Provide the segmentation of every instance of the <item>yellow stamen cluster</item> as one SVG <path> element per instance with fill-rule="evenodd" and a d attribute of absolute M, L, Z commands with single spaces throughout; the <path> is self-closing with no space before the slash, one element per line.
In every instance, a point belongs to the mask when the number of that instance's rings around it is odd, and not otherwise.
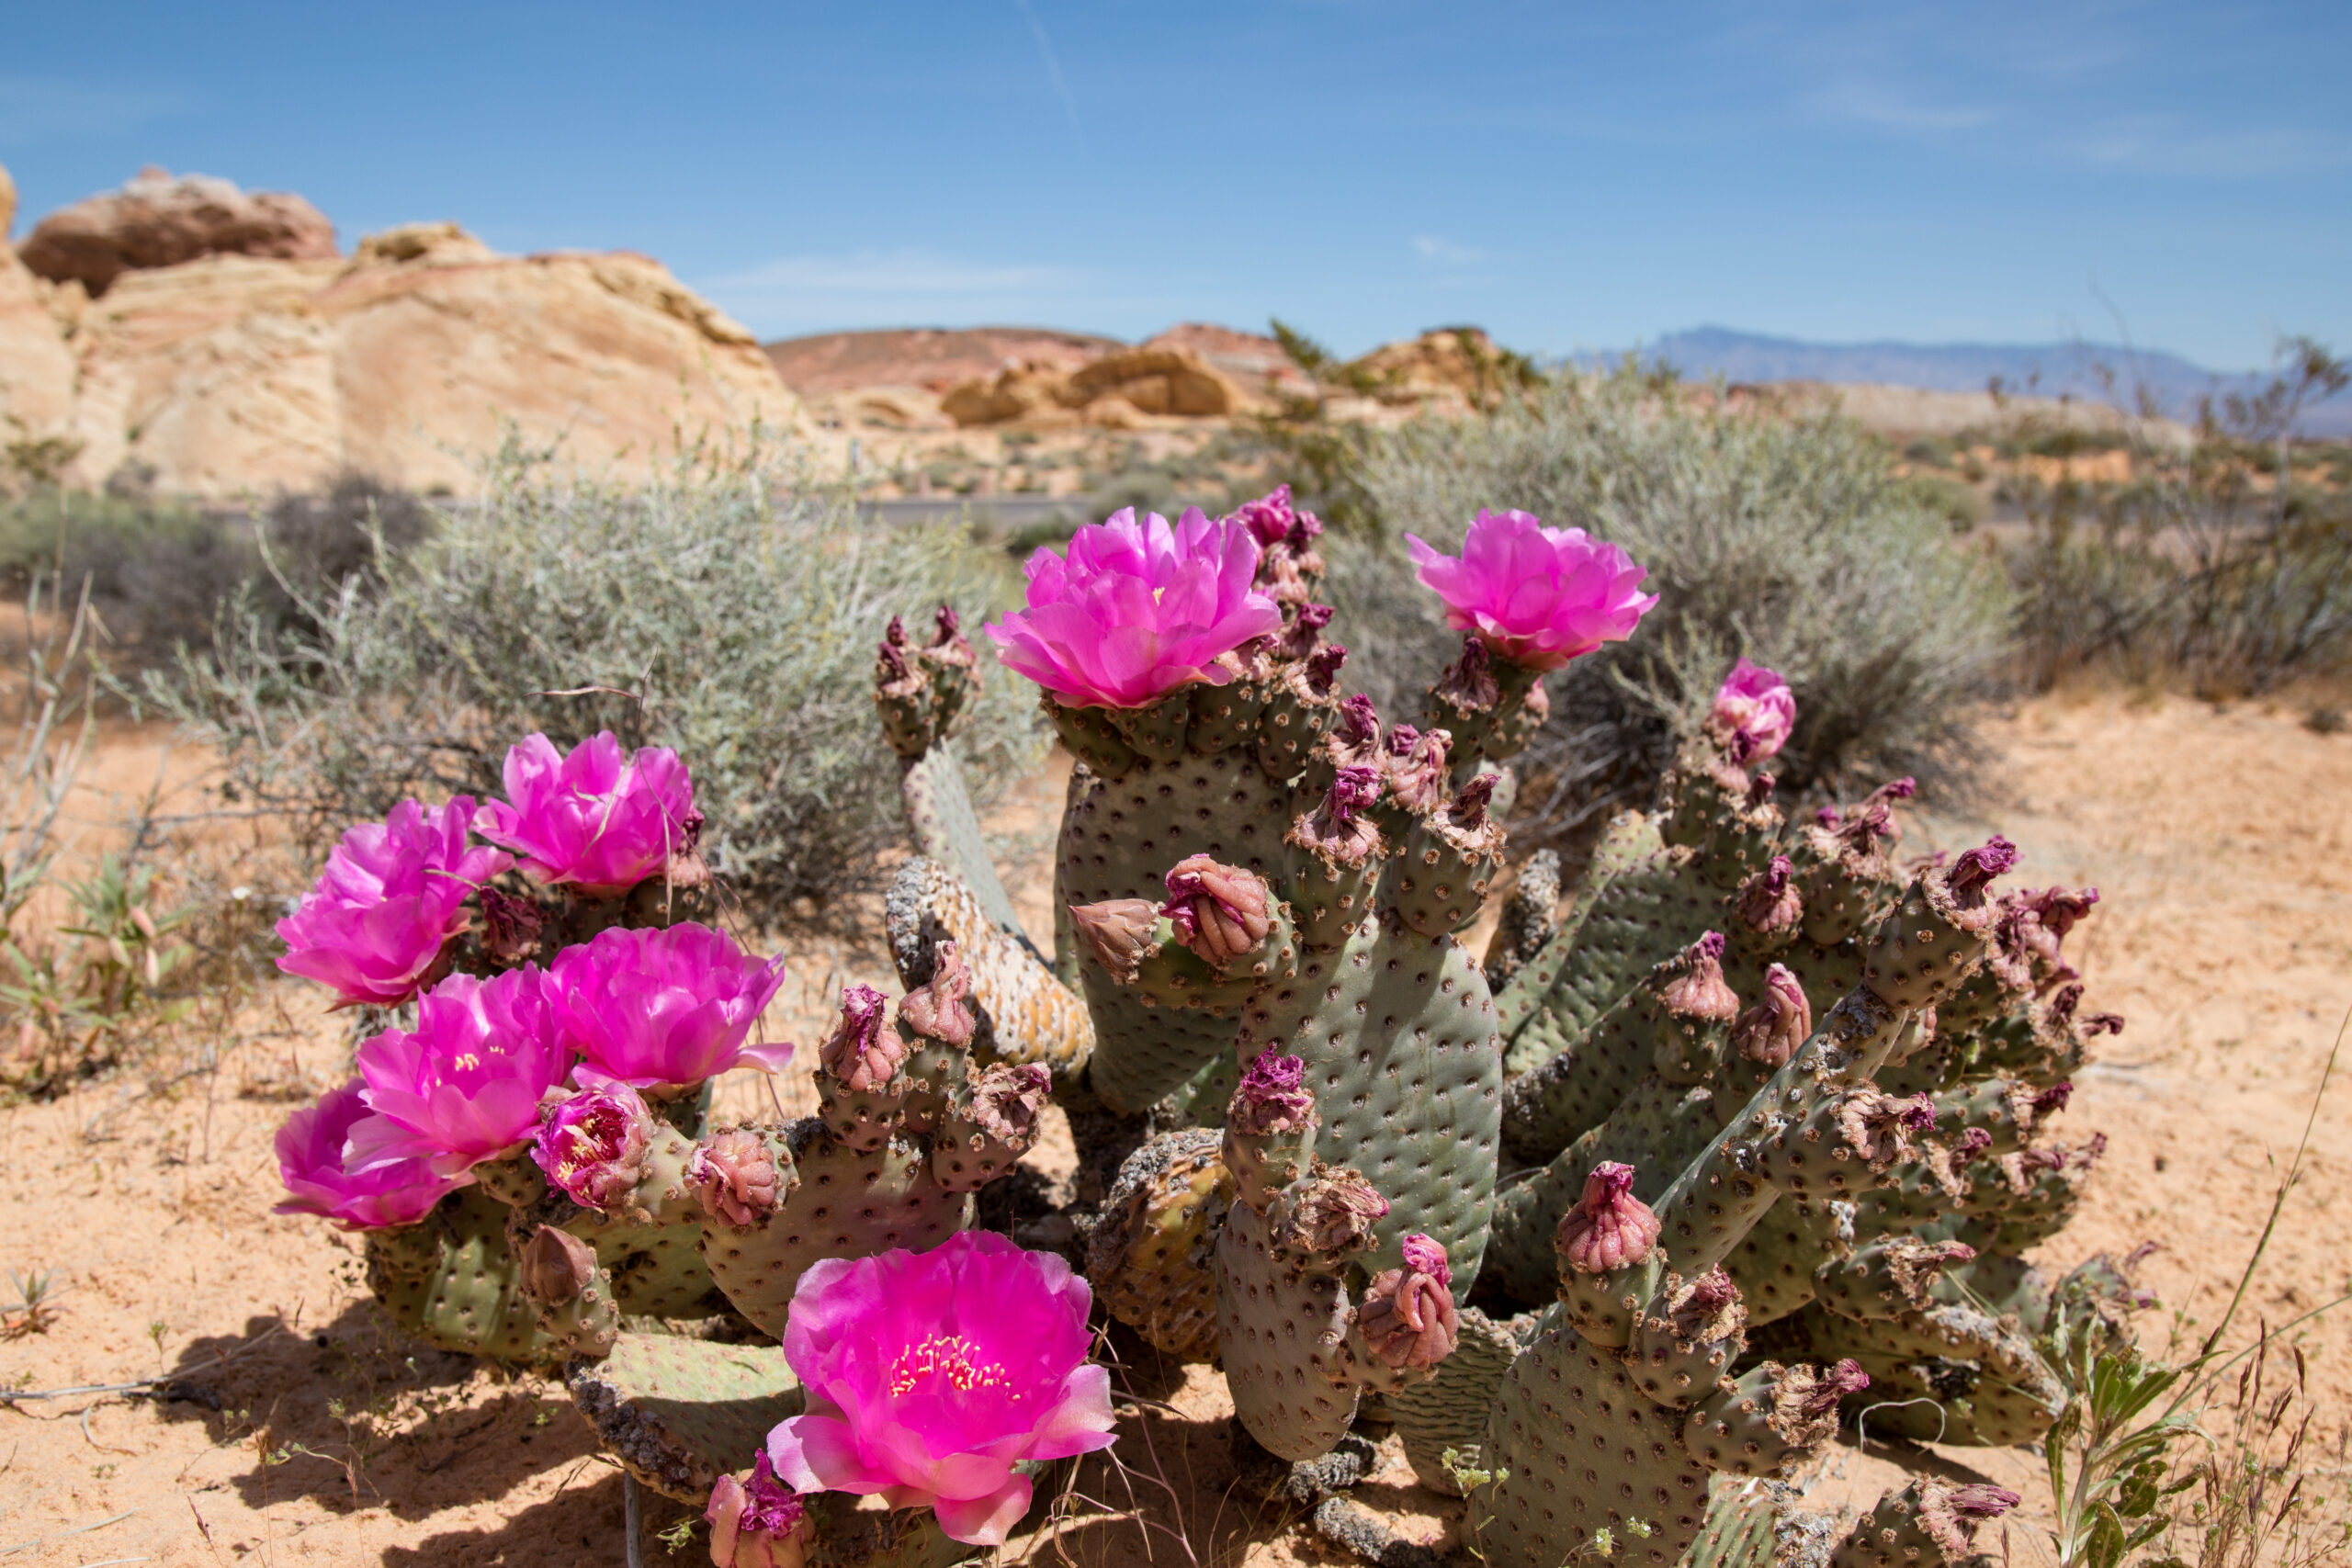
<path fill-rule="evenodd" d="M 892 1365 L 887 1385 L 890 1397 L 900 1397 L 912 1393 L 924 1379 L 943 1376 L 957 1393 L 970 1393 L 980 1389 L 1003 1387 L 1009 1382 L 1006 1369 L 1000 1363 L 978 1360 L 978 1348 L 966 1337 L 934 1334 L 902 1351 Z"/>

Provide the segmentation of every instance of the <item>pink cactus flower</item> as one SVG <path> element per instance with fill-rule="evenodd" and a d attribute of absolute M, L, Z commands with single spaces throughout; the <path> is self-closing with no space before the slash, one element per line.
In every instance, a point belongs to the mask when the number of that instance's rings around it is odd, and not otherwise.
<path fill-rule="evenodd" d="M 574 1072 L 575 1082 L 592 1087 L 618 1081 L 640 1089 L 696 1083 L 742 1065 L 781 1071 L 795 1052 L 791 1043 L 749 1043 L 747 1037 L 784 980 L 785 960 L 779 956 L 762 961 L 745 954 L 727 934 L 697 923 L 684 922 L 662 930 L 611 928 L 585 944 L 559 953 L 548 970 L 548 988 L 560 1030 L 584 1057 Z"/>
<path fill-rule="evenodd" d="M 1302 513 L 1295 508 L 1290 485 L 1283 482 L 1263 497 L 1243 503 L 1229 517 L 1247 525 L 1261 547 L 1270 547 L 1289 538 L 1295 529 L 1306 527 L 1305 538 L 1311 539 L 1321 532 L 1321 523 L 1311 513 Z"/>
<path fill-rule="evenodd" d="M 984 626 L 1005 663 L 1069 706 L 1142 707 L 1194 681 L 1222 686 L 1234 677 L 1216 659 L 1255 638 L 1281 633 L 1282 615 L 1273 599 L 1251 586 L 1261 549 L 1248 525 L 1235 518 L 1213 524 L 1197 509 L 1187 510 L 1173 528 L 1157 513 L 1141 525 L 1127 508 L 1099 525 L 1081 526 L 1063 556 L 1042 547 L 1027 561 L 1027 606 Z"/>
<path fill-rule="evenodd" d="M 667 871 L 680 881 L 696 881 L 703 874 L 693 858 L 704 819 L 694 805 L 691 776 L 673 750 L 649 747 L 628 755 L 609 730 L 588 739 L 560 757 L 546 736 L 535 733 L 509 750 L 503 773 L 507 800 L 485 802 L 475 817 L 475 831 L 523 856 L 523 870 L 543 885 L 570 885 L 590 897 L 612 897 Z"/>
<path fill-rule="evenodd" d="M 467 975 L 451 976 L 420 1000 L 415 1031 L 386 1030 L 362 1043 L 356 1063 L 368 1087 L 362 1098 L 378 1117 L 351 1134 L 354 1168 L 359 1170 L 406 1159 L 424 1158 L 441 1174 L 462 1177 L 477 1163 L 528 1138 L 537 1126 L 539 1099 L 561 1081 L 571 1064 L 571 1054 L 559 1040 L 540 970 L 529 965 L 484 981 Z"/>
<path fill-rule="evenodd" d="M 513 863 L 510 857 L 495 849 L 468 845 L 468 828 L 475 814 L 475 802 L 462 795 L 431 810 L 412 800 L 401 802 L 382 824 L 362 824 L 346 831 L 295 913 L 276 926 L 288 951 L 277 963 L 286 972 L 323 982 L 343 995 L 346 1004 L 394 1005 L 406 1000 L 428 982 L 448 942 L 469 924 L 463 903 L 472 890 Z"/>
<path fill-rule="evenodd" d="M 643 1175 L 656 1125 L 650 1111 L 632 1088 L 623 1082 L 572 1095 L 548 1111 L 537 1134 L 530 1154 L 549 1181 L 582 1205 L 602 1211 L 623 1206 Z"/>
<path fill-rule="evenodd" d="M 1446 602 L 1448 625 L 1478 634 L 1491 654 L 1538 671 L 1555 670 L 1610 641 L 1625 640 L 1657 598 L 1637 592 L 1648 573 L 1614 545 L 1590 538 L 1581 528 L 1553 529 L 1526 513 L 1481 511 L 1470 527 L 1460 558 L 1444 555 L 1409 533 L 1405 539 L 1421 581 Z"/>
<path fill-rule="evenodd" d="M 1743 764 L 1763 761 L 1778 753 L 1792 735 L 1796 718 L 1795 700 L 1785 680 L 1775 671 L 1754 664 L 1744 657 L 1738 660 L 1715 694 L 1706 728 L 1712 737 Z"/>
<path fill-rule="evenodd" d="M 458 1179 L 436 1171 L 423 1158 L 401 1159 L 362 1171 L 352 1169 L 345 1155 L 355 1132 L 378 1120 L 363 1101 L 364 1082 L 356 1078 L 289 1117 L 275 1136 L 282 1180 L 290 1196 L 274 1209 L 274 1213 L 322 1214 L 346 1228 L 368 1229 L 413 1224 L 458 1184 Z"/>
<path fill-rule="evenodd" d="M 893 1507 L 931 1506 L 948 1537 L 973 1545 L 1001 1545 L 1031 1503 L 1031 1481 L 1012 1469 L 1016 1461 L 1058 1459 L 1103 1449 L 1114 1442 L 1107 1372 L 1088 1363 L 1090 1289 L 1057 1255 L 1025 1251 L 992 1232 L 964 1232 L 925 1254 L 895 1249 L 871 1258 L 821 1259 L 801 1276 L 791 1305 L 783 1348 L 807 1392 L 806 1414 L 783 1421 L 769 1436 L 768 1452 L 778 1476 L 797 1490 L 881 1494 Z"/>

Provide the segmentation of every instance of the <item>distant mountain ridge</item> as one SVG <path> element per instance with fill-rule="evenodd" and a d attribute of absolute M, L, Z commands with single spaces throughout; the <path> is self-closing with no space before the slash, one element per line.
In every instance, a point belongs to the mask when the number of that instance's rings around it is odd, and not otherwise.
<path fill-rule="evenodd" d="M 1710 325 L 1663 335 L 1635 351 L 1643 363 L 1668 363 L 1690 377 L 1720 375 L 1732 383 L 1792 380 L 1894 385 L 1951 391 L 1984 391 L 1996 376 L 2009 392 L 2106 401 L 2111 395 L 2094 370 L 2102 364 L 2117 373 L 2118 394 L 2128 400 L 2135 385 L 2152 390 L 2166 415 L 2192 420 L 2200 396 L 2261 389 L 2270 379 L 2266 373 L 2226 374 L 2210 371 L 2174 354 L 2082 342 L 2037 344 L 1919 344 L 1888 341 L 1839 344 L 1781 338 Z M 2307 412 L 2301 423 L 2305 434 L 2352 435 L 2352 393 Z M 1580 355 L 1585 364 L 1621 357 L 1615 354 Z"/>

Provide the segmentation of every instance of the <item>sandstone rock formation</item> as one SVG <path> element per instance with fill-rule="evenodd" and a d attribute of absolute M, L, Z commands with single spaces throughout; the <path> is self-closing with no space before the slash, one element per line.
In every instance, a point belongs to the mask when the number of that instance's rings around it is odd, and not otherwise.
<path fill-rule="evenodd" d="M 966 330 L 909 329 L 831 333 L 771 342 L 765 350 L 786 385 L 804 396 L 887 387 L 917 387 L 939 395 L 964 382 L 989 379 L 1009 367 L 1026 363 L 1066 372 L 1125 345 L 1114 339 L 1043 328 L 981 327 Z"/>
<path fill-rule="evenodd" d="M 1415 405 L 1429 412 L 1451 413 L 1491 406 L 1507 390 L 1517 384 L 1525 361 L 1497 347 L 1484 331 L 1474 326 L 1434 329 L 1409 340 L 1385 344 L 1347 366 L 1350 379 L 1385 405 Z"/>
<path fill-rule="evenodd" d="M 991 379 L 968 381 L 951 389 L 942 400 L 942 410 L 961 427 L 1015 423 L 1041 429 L 1079 423 L 1122 430 L 1150 428 L 1155 420 L 1230 419 L 1262 407 L 1262 401 L 1192 352 L 1165 348 L 1117 348 L 1067 372 L 1034 361 L 1005 368 Z"/>
<path fill-rule="evenodd" d="M 1182 322 L 1154 336 L 1140 345 L 1146 349 L 1169 349 L 1192 354 L 1248 389 L 1279 395 L 1311 396 L 1316 390 L 1312 380 L 1274 338 L 1204 322 Z"/>
<path fill-rule="evenodd" d="M 642 471 L 705 428 L 795 424 L 799 408 L 750 334 L 649 258 L 628 252 L 502 257 L 454 224 L 414 225 L 363 239 L 350 261 L 224 254 L 122 272 L 93 300 L 77 277 L 59 285 L 38 278 L 0 244 L 0 441 L 65 437 L 81 445 L 68 480 L 95 487 L 128 465 L 148 472 L 160 492 L 217 498 L 315 487 L 349 469 L 412 488 L 465 491 L 477 481 L 477 463 L 510 433 L 582 468 Z"/>
<path fill-rule="evenodd" d="M 56 283 L 79 282 L 93 297 L 103 293 L 126 271 L 173 265 L 220 254 L 301 261 L 337 257 L 333 224 L 303 197 L 285 193 L 244 192 L 230 181 L 202 175 L 174 175 L 150 165 L 115 192 L 92 197 L 44 218 L 21 246 L 22 261 L 36 275 Z"/>

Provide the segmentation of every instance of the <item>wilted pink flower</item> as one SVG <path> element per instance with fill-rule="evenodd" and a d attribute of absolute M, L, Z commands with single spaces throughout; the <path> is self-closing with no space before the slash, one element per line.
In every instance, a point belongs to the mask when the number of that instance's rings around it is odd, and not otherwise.
<path fill-rule="evenodd" d="M 1981 908 L 1985 901 L 1984 888 L 1993 879 L 2012 870 L 2019 857 L 2016 845 L 1996 834 L 1981 847 L 1963 852 L 1953 863 L 1946 877 L 1947 885 L 1959 906 L 1965 910 Z"/>
<path fill-rule="evenodd" d="M 362 1098 L 379 1118 L 351 1136 L 355 1169 L 420 1157 L 446 1175 L 461 1176 L 474 1165 L 530 1136 L 537 1124 L 539 1099 L 562 1080 L 571 1064 L 571 1053 L 560 1043 L 539 969 L 526 965 L 486 981 L 464 975 L 451 976 L 419 1001 L 415 1031 L 387 1030 L 364 1042 L 356 1052 L 356 1066 L 368 1087 Z"/>
<path fill-rule="evenodd" d="M 1268 1136 L 1295 1131 L 1316 1123 L 1318 1118 L 1312 1092 L 1304 1087 L 1306 1064 L 1302 1058 L 1266 1049 L 1243 1070 L 1228 1108 L 1227 1125 L 1241 1135 Z"/>
<path fill-rule="evenodd" d="M 1796 714 L 1794 699 L 1785 680 L 1775 671 L 1754 664 L 1744 657 L 1738 660 L 1715 694 L 1707 726 L 1709 732 L 1742 763 L 1762 761 L 1778 753 L 1792 733 Z"/>
<path fill-rule="evenodd" d="M 1637 592 L 1648 573 L 1614 545 L 1592 539 L 1581 528 L 1553 529 L 1526 513 L 1481 511 L 1469 528 L 1460 558 L 1444 555 L 1410 534 L 1405 537 L 1420 579 L 1447 604 L 1449 626 L 1478 633 L 1490 653 L 1535 670 L 1554 670 L 1607 642 L 1625 639 L 1657 598 Z"/>
<path fill-rule="evenodd" d="M 276 1134 L 276 1150 L 288 1199 L 275 1207 L 276 1213 L 318 1213 L 349 1228 L 373 1228 L 411 1224 L 423 1217 L 438 1200 L 459 1184 L 458 1178 L 435 1172 L 424 1159 L 402 1159 L 364 1171 L 352 1170 L 345 1156 L 354 1130 L 378 1120 L 362 1101 L 363 1082 L 356 1078 L 289 1117 Z"/>
<path fill-rule="evenodd" d="M 814 1533 L 805 1504 L 776 1480 L 767 1453 L 757 1456 L 749 1483 L 723 1474 L 715 1484 L 705 1514 L 711 1529 L 710 1556 L 715 1568 L 803 1568 Z"/>
<path fill-rule="evenodd" d="M 746 1129 L 729 1129 L 708 1135 L 689 1157 L 684 1173 L 685 1182 L 695 1193 L 707 1214 L 743 1227 L 759 1222 L 774 1210 L 783 1192 L 782 1172 L 758 1133 Z"/>
<path fill-rule="evenodd" d="M 1087 944 L 1107 973 L 1125 983 L 1134 979 L 1145 956 L 1151 951 L 1159 907 L 1146 899 L 1116 899 L 1069 908 L 1077 937 Z"/>
<path fill-rule="evenodd" d="M 1651 1208 L 1631 1193 L 1634 1168 L 1627 1164 L 1603 1161 L 1589 1173 L 1578 1203 L 1564 1215 L 1555 1231 L 1555 1248 L 1574 1269 L 1586 1273 L 1602 1273 L 1644 1261 L 1657 1244 L 1662 1224 Z"/>
<path fill-rule="evenodd" d="M 791 1304 L 783 1348 L 808 1393 L 805 1410 L 771 1432 L 767 1450 L 778 1476 L 797 1490 L 881 1494 L 893 1507 L 931 1506 L 947 1536 L 970 1544 L 1001 1545 L 1031 1501 L 1031 1481 L 1012 1469 L 1018 1461 L 1058 1459 L 1105 1448 L 1114 1442 L 1107 1372 L 1088 1363 L 1090 1288 L 1056 1255 L 1026 1251 L 993 1232 L 962 1232 L 926 1254 L 897 1249 L 869 1258 L 820 1259 L 801 1276 Z"/>
<path fill-rule="evenodd" d="M 1776 1068 L 1786 1064 L 1813 1031 L 1810 1004 L 1793 973 L 1776 962 L 1767 966 L 1763 998 L 1736 1019 L 1731 1036 L 1732 1045 L 1747 1060 Z"/>
<path fill-rule="evenodd" d="M 1254 638 L 1280 634 L 1283 618 L 1273 599 L 1251 587 L 1261 548 L 1246 525 L 1235 519 L 1214 524 L 1196 509 L 1188 510 L 1173 528 L 1157 513 L 1139 525 L 1131 507 L 1078 531 L 1064 557 L 1041 547 L 1027 561 L 1027 606 L 984 626 L 1006 664 L 1070 706 L 1142 707 L 1187 682 L 1227 683 L 1233 676 L 1216 659 Z"/>
<path fill-rule="evenodd" d="M 544 735 L 535 733 L 509 750 L 503 773 L 508 800 L 486 802 L 475 816 L 475 831 L 523 856 L 523 870 L 543 885 L 571 885 L 591 897 L 611 897 L 668 870 L 681 880 L 695 880 L 701 873 L 691 862 L 704 819 L 694 805 L 691 776 L 673 750 L 649 747 L 628 755 L 609 730 L 590 738 L 561 757 Z"/>
<path fill-rule="evenodd" d="M 834 1028 L 818 1048 L 821 1067 L 854 1091 L 864 1092 L 880 1089 L 894 1077 L 910 1054 L 906 1042 L 887 1023 L 888 998 L 877 988 L 854 982 L 842 987 L 839 1017 Z"/>
<path fill-rule="evenodd" d="M 585 945 L 567 948 L 549 965 L 548 988 L 561 1032 L 584 1055 L 574 1078 L 584 1086 L 620 1081 L 637 1088 L 696 1083 L 740 1066 L 779 1071 L 794 1054 L 791 1043 L 751 1043 L 746 1038 L 783 981 L 785 962 L 780 955 L 762 962 L 744 953 L 727 934 L 696 923 L 684 922 L 662 930 L 611 928 Z"/>
<path fill-rule="evenodd" d="M 934 946 L 934 967 L 930 980 L 906 993 L 899 1005 L 899 1021 L 916 1032 L 960 1049 L 969 1044 L 978 1028 L 978 1018 L 968 999 L 973 979 L 956 942 L 943 940 Z"/>
<path fill-rule="evenodd" d="M 1274 914 L 1272 895 L 1263 879 L 1246 870 L 1223 864 L 1204 854 L 1195 854 L 1182 861 L 1163 877 L 1170 897 L 1159 912 L 1170 919 L 1176 938 L 1207 964 L 1222 965 L 1257 950 L 1272 931 Z"/>
<path fill-rule="evenodd" d="M 1726 942 L 1721 932 L 1710 931 L 1704 933 L 1680 954 L 1683 967 L 1665 983 L 1658 995 L 1669 1014 L 1714 1022 L 1730 1022 L 1738 1016 L 1738 1001 L 1724 977 L 1720 960 Z"/>
<path fill-rule="evenodd" d="M 1767 866 L 1745 878 L 1736 892 L 1734 908 L 1751 931 L 1766 934 L 1787 931 L 1794 926 L 1803 913 L 1801 896 L 1792 885 L 1792 863 L 1786 855 L 1775 855 Z"/>
<path fill-rule="evenodd" d="M 365 824 L 347 829 L 295 913 L 276 926 L 288 951 L 277 962 L 288 973 L 322 981 L 354 1004 L 393 1005 L 408 999 L 427 981 L 447 942 L 468 926 L 463 901 L 475 887 L 510 866 L 511 858 L 492 848 L 468 845 L 468 828 L 476 812 L 473 799 L 462 795 L 431 810 L 412 800 L 401 802 L 382 824 Z"/>
<path fill-rule="evenodd" d="M 1401 1241 L 1404 1268 L 1382 1271 L 1371 1280 L 1357 1315 L 1357 1326 L 1374 1356 L 1391 1369 L 1432 1367 L 1451 1354 L 1458 1339 L 1458 1315 L 1450 1289 L 1451 1275 L 1445 1247 L 1428 1235 L 1415 1232 Z"/>
<path fill-rule="evenodd" d="M 654 1129 L 653 1117 L 642 1100 L 628 1083 L 614 1083 L 576 1094 L 550 1110 L 534 1140 L 532 1157 L 551 1182 L 582 1205 L 604 1211 L 621 1204 L 640 1179 Z"/>

